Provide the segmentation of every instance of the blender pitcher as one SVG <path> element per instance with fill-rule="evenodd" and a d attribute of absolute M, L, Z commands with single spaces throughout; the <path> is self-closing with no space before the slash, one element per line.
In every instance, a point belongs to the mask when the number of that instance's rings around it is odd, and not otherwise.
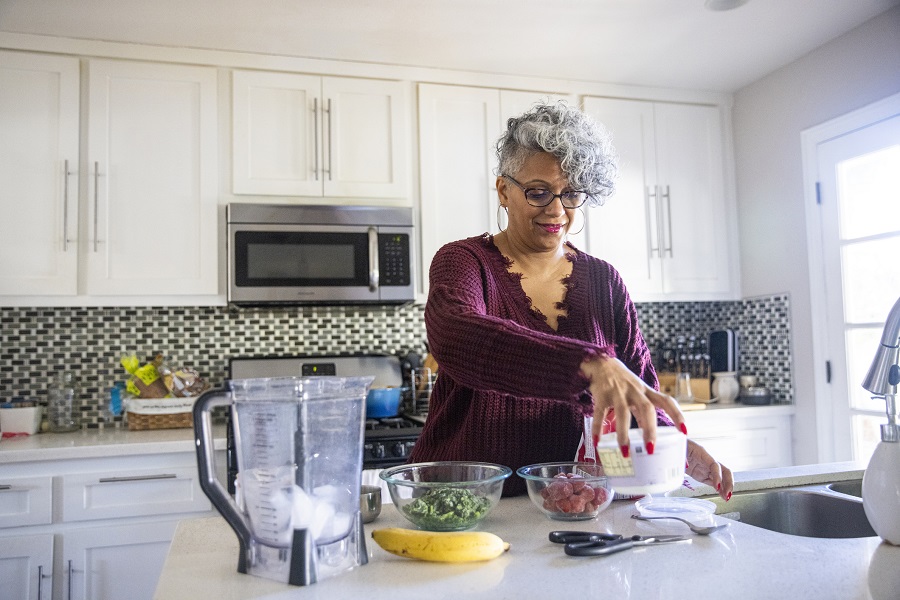
<path fill-rule="evenodd" d="M 193 416 L 201 488 L 237 534 L 240 545 L 238 571 L 295 585 L 307 585 L 368 562 L 359 509 L 363 446 L 365 397 L 374 377 L 321 377 L 288 377 L 230 380 L 224 388 L 204 393 L 194 405 Z M 238 466 L 235 500 L 217 478 L 212 435 L 211 410 L 219 406 L 230 406 Z"/>

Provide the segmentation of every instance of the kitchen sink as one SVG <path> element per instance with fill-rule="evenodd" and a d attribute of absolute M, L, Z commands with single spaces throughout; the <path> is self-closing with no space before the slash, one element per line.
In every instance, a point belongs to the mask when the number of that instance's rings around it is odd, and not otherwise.
<path fill-rule="evenodd" d="M 852 480 L 848 481 L 844 481 L 832 483 L 827 486 L 832 491 L 860 498 L 862 497 L 862 480 Z"/>
<path fill-rule="evenodd" d="M 871 526 L 864 512 L 861 496 L 861 480 L 818 485 L 743 492 L 735 493 L 727 503 L 717 496 L 705 498 L 717 504 L 716 514 L 724 515 L 744 523 L 769 530 L 792 535 L 821 538 L 857 538 L 877 535 Z"/>

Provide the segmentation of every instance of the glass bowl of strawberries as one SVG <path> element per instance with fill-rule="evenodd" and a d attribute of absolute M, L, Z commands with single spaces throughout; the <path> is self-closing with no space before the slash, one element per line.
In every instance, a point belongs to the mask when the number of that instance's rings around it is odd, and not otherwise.
<path fill-rule="evenodd" d="M 550 519 L 568 521 L 593 519 L 609 506 L 613 499 L 613 490 L 600 464 L 578 462 L 556 462 L 531 465 L 519 468 L 516 473 L 525 480 L 529 496 L 533 503 Z"/>

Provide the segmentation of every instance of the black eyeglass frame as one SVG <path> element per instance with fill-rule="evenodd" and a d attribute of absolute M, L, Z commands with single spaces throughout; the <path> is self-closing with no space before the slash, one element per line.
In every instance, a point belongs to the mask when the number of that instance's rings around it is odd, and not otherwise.
<path fill-rule="evenodd" d="M 530 206 L 537 207 L 545 207 L 551 204 L 558 197 L 563 207 L 567 209 L 576 209 L 584 205 L 592 196 L 589 192 L 573 190 L 563 192 L 559 194 L 553 194 L 552 191 L 545 188 L 527 188 L 510 175 L 504 174 L 501 176 L 509 180 L 522 190 L 525 196 L 526 201 Z M 539 190 L 549 194 L 550 198 L 544 204 L 536 204 L 532 198 L 529 198 L 529 192 Z M 564 199 L 564 196 L 574 195 L 584 195 L 579 203 L 575 205 L 568 204 Z"/>

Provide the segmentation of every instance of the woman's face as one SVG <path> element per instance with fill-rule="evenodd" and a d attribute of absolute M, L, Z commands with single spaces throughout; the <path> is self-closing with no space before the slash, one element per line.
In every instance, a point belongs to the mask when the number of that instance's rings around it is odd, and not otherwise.
<path fill-rule="evenodd" d="M 564 241 L 576 209 L 564 209 L 559 198 L 555 198 L 545 207 L 534 207 L 527 203 L 523 189 L 502 176 L 497 179 L 497 189 L 501 205 L 507 207 L 509 221 L 506 231 L 512 241 L 534 251 L 549 251 L 559 249 Z M 519 173 L 508 173 L 524 188 L 544 188 L 555 194 L 571 190 L 557 158 L 551 154 L 543 152 L 532 155 L 526 159 Z"/>

